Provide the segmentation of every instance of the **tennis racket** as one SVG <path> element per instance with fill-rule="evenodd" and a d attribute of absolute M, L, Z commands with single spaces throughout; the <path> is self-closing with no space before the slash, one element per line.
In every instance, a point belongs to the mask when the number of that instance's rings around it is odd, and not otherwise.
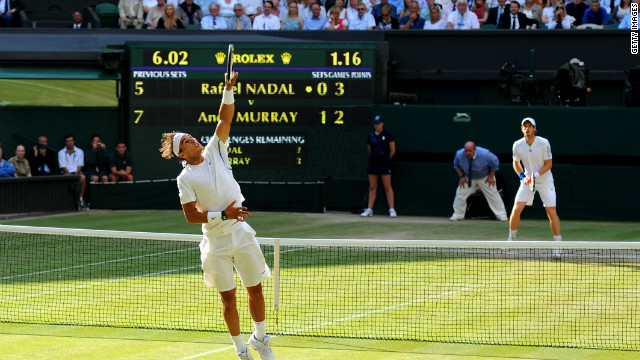
<path fill-rule="evenodd" d="M 227 63 L 227 83 L 230 83 L 234 76 L 233 69 L 234 44 L 229 44 L 228 50 Z"/>
<path fill-rule="evenodd" d="M 525 180 L 525 184 L 528 184 L 530 189 L 532 192 L 535 191 L 535 178 L 534 173 L 530 173 L 530 174 Z"/>

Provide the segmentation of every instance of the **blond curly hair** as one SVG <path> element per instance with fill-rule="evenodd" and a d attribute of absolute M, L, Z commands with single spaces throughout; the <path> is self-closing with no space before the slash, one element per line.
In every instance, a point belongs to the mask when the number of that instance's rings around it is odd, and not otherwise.
<path fill-rule="evenodd" d="M 175 156 L 176 156 L 173 151 L 173 140 L 176 134 L 180 133 L 176 131 L 175 131 L 168 133 L 162 133 L 161 148 L 158 150 L 161 152 L 161 156 L 166 159 L 170 159 Z"/>

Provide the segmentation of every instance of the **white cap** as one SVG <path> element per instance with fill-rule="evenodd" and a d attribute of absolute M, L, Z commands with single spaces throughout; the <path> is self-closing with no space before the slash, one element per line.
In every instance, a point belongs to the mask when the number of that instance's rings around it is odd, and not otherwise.
<path fill-rule="evenodd" d="M 577 58 L 573 58 L 568 62 L 571 64 L 579 65 L 582 62 Z"/>
<path fill-rule="evenodd" d="M 536 123 L 534 119 L 530 117 L 527 117 L 522 120 L 521 125 L 524 125 L 525 122 L 530 122 L 535 128 L 536 124 Z"/>

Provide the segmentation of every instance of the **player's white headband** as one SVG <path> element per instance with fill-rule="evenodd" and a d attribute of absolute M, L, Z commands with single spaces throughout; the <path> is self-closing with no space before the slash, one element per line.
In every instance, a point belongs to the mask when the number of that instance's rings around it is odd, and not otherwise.
<path fill-rule="evenodd" d="M 173 152 L 177 157 L 180 151 L 180 146 L 181 138 L 185 135 L 187 135 L 184 133 L 178 133 L 174 136 L 173 141 Z"/>

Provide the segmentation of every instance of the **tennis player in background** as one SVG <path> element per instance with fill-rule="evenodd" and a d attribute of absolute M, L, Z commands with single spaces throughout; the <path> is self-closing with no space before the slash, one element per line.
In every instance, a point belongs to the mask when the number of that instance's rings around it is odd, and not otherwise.
<path fill-rule="evenodd" d="M 255 232 L 244 220 L 250 213 L 242 204 L 244 199 L 239 186 L 233 176 L 228 157 L 228 138 L 235 110 L 233 90 L 238 74 L 234 73 L 230 82 L 225 78 L 226 86 L 219 111 L 219 118 L 214 135 L 205 148 L 191 135 L 179 132 L 164 133 L 160 150 L 164 158 L 169 159 L 176 156 L 182 160 L 184 168 L 177 179 L 180 199 L 185 217 L 190 224 L 202 224 L 203 238 L 200 244 L 202 266 L 206 286 L 216 288 L 220 293 L 222 301 L 222 312 L 238 355 L 240 359 L 253 359 L 252 355 L 241 335 L 238 311 L 236 305 L 236 285 L 233 272 L 234 266 L 247 290 L 249 298 L 249 309 L 254 322 L 255 331 L 247 342 L 258 352 L 263 360 L 276 359 L 269 345 L 270 338 L 266 333 L 265 304 L 261 284 L 263 280 L 271 277 L 270 271 L 255 237 Z"/>
<path fill-rule="evenodd" d="M 521 183 L 516 195 L 515 202 L 510 219 L 509 241 L 515 240 L 520 223 L 521 213 L 526 205 L 532 205 L 535 193 L 538 192 L 550 222 L 550 227 L 556 241 L 562 241 L 560 221 L 556 211 L 556 195 L 553 176 L 551 172 L 552 164 L 552 155 L 549 141 L 545 138 L 536 136 L 536 122 L 532 117 L 522 119 L 521 128 L 524 137 L 514 142 L 513 147 L 513 168 L 519 176 Z M 553 253 L 554 257 L 560 257 L 561 249 L 555 249 Z M 533 180 L 536 187 L 532 190 L 528 184 Z"/>

